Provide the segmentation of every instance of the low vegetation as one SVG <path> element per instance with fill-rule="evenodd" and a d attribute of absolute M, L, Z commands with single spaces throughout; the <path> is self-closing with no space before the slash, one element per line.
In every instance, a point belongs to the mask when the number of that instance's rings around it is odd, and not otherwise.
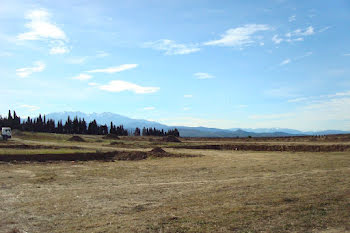
<path fill-rule="evenodd" d="M 26 161 L 9 161 L 0 163 L 0 232 L 210 232 L 350 232 L 350 151 L 342 151 L 265 151 L 221 149 L 197 147 L 207 145 L 275 145 L 350 145 L 345 139 L 312 141 L 308 138 L 280 139 L 211 139 L 181 138 L 181 143 L 165 141 L 158 137 L 121 137 L 117 140 L 113 139 L 103 139 L 101 135 L 78 135 L 86 142 L 68 141 L 73 135 L 66 135 L 24 132 L 6 142 L 0 143 L 0 155 L 9 158 L 19 156 L 27 151 L 26 158 L 32 158 Z M 109 159 L 81 161 L 81 154 L 98 156 L 110 155 Z M 55 161 L 48 159 L 56 156 L 62 158 Z M 33 160 L 37 155 L 45 161 Z"/>

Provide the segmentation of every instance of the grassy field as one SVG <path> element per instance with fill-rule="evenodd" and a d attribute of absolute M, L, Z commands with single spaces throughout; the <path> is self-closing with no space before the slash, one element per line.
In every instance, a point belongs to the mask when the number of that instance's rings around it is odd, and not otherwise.
<path fill-rule="evenodd" d="M 156 146 L 160 146 L 169 153 L 178 154 L 201 155 L 196 157 L 188 157 L 148 158 L 144 160 L 107 162 L 91 161 L 86 162 L 0 163 L 0 232 L 8 232 L 15 228 L 29 232 L 326 232 L 350 232 L 350 151 L 336 152 L 248 151 L 188 149 L 177 148 L 181 145 L 248 143 L 287 143 L 287 139 L 263 141 L 259 139 L 182 139 L 181 143 L 164 142 L 158 138 L 122 138 L 118 140 L 104 139 L 100 136 L 83 136 L 86 142 L 69 142 L 70 135 L 65 135 L 21 133 L 5 144 L 0 142 L 0 154 L 32 153 L 37 154 L 107 151 L 148 151 Z M 334 143 L 349 144 L 346 140 L 314 140 L 315 144 L 329 144 Z M 294 140 L 288 139 L 288 143 L 314 143 L 308 138 Z M 35 149 L 16 149 L 16 145 L 39 146 Z M 15 145 L 11 148 L 5 148 L 9 145 Z"/>

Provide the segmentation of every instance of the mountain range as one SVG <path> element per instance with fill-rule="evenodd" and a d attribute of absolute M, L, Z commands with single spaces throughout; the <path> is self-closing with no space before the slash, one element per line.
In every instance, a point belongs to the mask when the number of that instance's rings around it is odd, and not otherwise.
<path fill-rule="evenodd" d="M 319 131 L 306 131 L 308 132 L 285 128 L 259 128 L 255 129 L 251 128 L 238 128 L 224 129 L 201 127 L 173 126 L 164 125 L 154 121 L 150 121 L 142 119 L 134 119 L 121 115 L 109 112 L 99 113 L 93 113 L 89 114 L 77 111 L 78 112 L 58 112 L 47 114 L 45 118 L 55 120 L 56 122 L 60 120 L 65 121 L 68 117 L 73 118 L 75 117 L 82 118 L 89 122 L 95 119 L 98 124 L 106 124 L 108 127 L 112 121 L 115 125 L 124 125 L 125 128 L 130 129 L 149 127 L 166 130 L 176 128 L 179 130 L 181 136 L 186 137 L 246 137 L 250 136 L 255 137 L 271 137 L 286 136 L 317 135 L 340 134 L 350 133 L 350 131 L 333 130 Z"/>

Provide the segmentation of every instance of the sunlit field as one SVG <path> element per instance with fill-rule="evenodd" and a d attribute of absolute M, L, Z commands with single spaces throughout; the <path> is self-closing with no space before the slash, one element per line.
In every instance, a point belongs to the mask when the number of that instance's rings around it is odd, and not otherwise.
<path fill-rule="evenodd" d="M 148 155 L 145 159 L 131 160 L 121 160 L 117 157 L 111 161 L 19 161 L 1 162 L 0 167 L 0 231 L 22 230 L 28 232 L 345 232 L 350 231 L 350 151 L 323 152 L 263 151 L 213 149 L 185 149 L 179 147 L 208 144 L 264 143 L 259 139 L 188 139 L 180 138 L 181 142 L 164 142 L 161 138 L 133 137 L 123 137 L 118 140 L 103 139 L 102 136 L 80 136 L 85 142 L 72 142 L 68 140 L 72 135 L 18 133 L 11 141 L 0 143 L 0 155 L 13 155 L 26 153 L 30 155 L 68 154 L 116 152 L 144 152 Z M 149 152 L 155 147 L 161 147 L 169 156 L 152 156 Z M 309 138 L 291 138 L 289 143 L 313 143 Z M 268 144 L 281 143 L 286 139 L 273 139 Z M 315 140 L 316 144 L 333 143 L 329 141 Z M 338 144 L 349 144 L 344 140 L 338 140 Z M 31 149 L 22 149 L 26 145 Z"/>

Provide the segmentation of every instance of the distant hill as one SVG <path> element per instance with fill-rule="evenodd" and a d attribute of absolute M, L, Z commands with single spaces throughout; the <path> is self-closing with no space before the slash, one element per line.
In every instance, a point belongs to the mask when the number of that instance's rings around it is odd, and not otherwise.
<path fill-rule="evenodd" d="M 172 126 L 161 124 L 157 122 L 140 119 L 134 119 L 121 115 L 108 112 L 100 113 L 95 113 L 87 114 L 79 111 L 77 112 L 59 112 L 47 114 L 45 118 L 57 121 L 61 120 L 65 121 L 69 115 L 72 119 L 76 116 L 79 118 L 84 118 L 88 122 L 89 122 L 95 119 L 99 124 L 106 124 L 108 127 L 112 121 L 115 125 L 123 124 L 125 128 L 130 129 L 149 127 L 166 130 L 171 129 L 176 127 L 179 131 L 181 136 L 186 137 L 246 137 L 250 136 L 255 137 L 274 137 L 287 136 L 310 135 L 317 135 L 340 134 L 350 133 L 349 131 L 332 130 L 313 132 L 303 132 L 298 130 L 283 128 L 263 128 L 253 129 L 249 128 L 239 129 L 241 128 L 224 129 L 201 127 Z"/>

